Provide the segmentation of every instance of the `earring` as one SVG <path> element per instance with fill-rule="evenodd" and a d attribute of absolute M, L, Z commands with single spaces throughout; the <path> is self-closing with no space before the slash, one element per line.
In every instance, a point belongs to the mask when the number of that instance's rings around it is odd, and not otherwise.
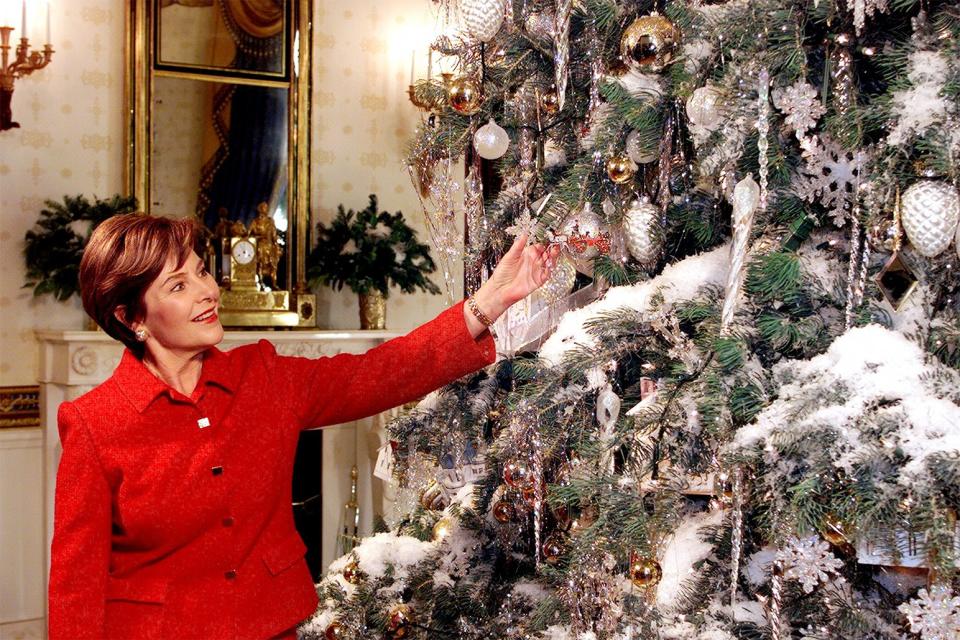
<path fill-rule="evenodd" d="M 140 328 L 135 331 L 135 336 L 136 340 L 140 342 L 144 342 L 147 338 L 147 334 L 144 329 Z"/>

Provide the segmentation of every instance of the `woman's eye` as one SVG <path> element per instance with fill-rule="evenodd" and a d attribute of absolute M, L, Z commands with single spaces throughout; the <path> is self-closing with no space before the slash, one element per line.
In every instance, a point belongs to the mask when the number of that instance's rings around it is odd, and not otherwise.
<path fill-rule="evenodd" d="M 182 290 L 184 287 L 183 283 L 177 283 L 171 288 L 171 292 L 176 292 Z"/>

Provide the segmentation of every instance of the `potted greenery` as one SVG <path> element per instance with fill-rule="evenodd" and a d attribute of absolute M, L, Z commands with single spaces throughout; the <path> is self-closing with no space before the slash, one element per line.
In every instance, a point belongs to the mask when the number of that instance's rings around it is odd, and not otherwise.
<path fill-rule="evenodd" d="M 345 211 L 343 205 L 339 205 L 337 214 L 328 226 L 321 222 L 317 224 L 317 242 L 307 258 L 307 278 L 311 288 L 328 285 L 340 291 L 346 285 L 359 296 L 361 329 L 385 329 L 385 302 L 391 285 L 399 287 L 404 293 L 412 293 L 417 290 L 438 294 L 441 289 L 426 277 L 437 269 L 429 253 L 429 246 L 417 241 L 416 233 L 405 221 L 401 212 L 393 214 L 378 211 L 377 196 L 370 194 L 368 207 L 360 212 Z"/>

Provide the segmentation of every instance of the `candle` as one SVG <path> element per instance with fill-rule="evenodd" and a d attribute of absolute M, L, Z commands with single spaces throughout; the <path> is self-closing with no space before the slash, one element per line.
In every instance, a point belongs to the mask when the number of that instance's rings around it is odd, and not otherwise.
<path fill-rule="evenodd" d="M 428 73 L 427 78 L 428 80 L 432 78 L 432 47 L 428 47 Z"/>
<path fill-rule="evenodd" d="M 411 59 L 410 80 L 411 87 L 414 83 L 415 56 L 415 50 L 413 50 Z"/>
<path fill-rule="evenodd" d="M 49 0 L 46 3 L 46 39 L 45 44 L 49 44 L 52 42 L 51 35 L 51 25 L 50 8 L 50 4 Z"/>
<path fill-rule="evenodd" d="M 23 0 L 22 7 L 22 29 L 21 38 L 27 38 L 27 5 L 26 0 Z"/>

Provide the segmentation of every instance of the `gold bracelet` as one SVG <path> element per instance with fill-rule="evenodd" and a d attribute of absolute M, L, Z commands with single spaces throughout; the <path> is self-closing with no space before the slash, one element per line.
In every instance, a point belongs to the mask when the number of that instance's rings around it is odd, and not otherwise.
<path fill-rule="evenodd" d="M 484 326 L 489 327 L 495 323 L 480 310 L 473 296 L 467 298 L 467 304 L 473 314 Z"/>

